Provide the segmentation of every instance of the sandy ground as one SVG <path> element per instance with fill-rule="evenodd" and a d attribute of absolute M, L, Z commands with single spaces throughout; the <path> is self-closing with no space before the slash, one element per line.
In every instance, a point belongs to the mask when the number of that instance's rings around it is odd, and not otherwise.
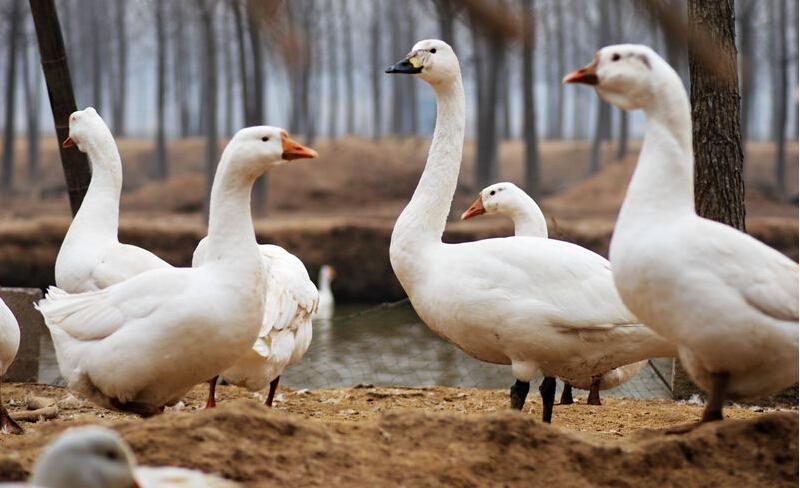
<path fill-rule="evenodd" d="M 218 409 L 202 411 L 206 390 L 199 386 L 188 395 L 184 406 L 147 420 L 91 407 L 58 387 L 10 384 L 3 387 L 3 398 L 12 403 L 12 412 L 24 409 L 25 397 L 32 395 L 57 401 L 59 418 L 35 423 L 24 422 L 25 436 L 0 436 L 0 480 L 23 480 L 43 445 L 65 428 L 88 423 L 104 423 L 118 430 L 133 445 L 141 464 L 186 466 L 219 473 L 250 486 L 302 485 L 311 486 L 379 486 L 400 484 L 407 486 L 528 486 L 533 483 L 557 483 L 563 486 L 751 486 L 796 486 L 798 467 L 798 418 L 796 410 L 732 406 L 726 409 L 727 420 L 681 435 L 666 435 L 664 429 L 696 421 L 702 406 L 663 400 L 604 399 L 603 407 L 588 406 L 579 394 L 575 405 L 555 407 L 553 426 L 540 423 L 541 403 L 534 393 L 521 414 L 507 409 L 507 392 L 438 387 L 406 388 L 377 388 L 369 385 L 343 389 L 309 391 L 280 389 L 275 408 L 263 408 L 260 395 L 227 385 L 218 387 Z"/>

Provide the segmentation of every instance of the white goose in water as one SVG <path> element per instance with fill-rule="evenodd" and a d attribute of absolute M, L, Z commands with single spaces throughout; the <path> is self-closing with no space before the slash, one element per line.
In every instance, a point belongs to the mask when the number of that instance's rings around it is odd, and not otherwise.
<path fill-rule="evenodd" d="M 725 398 L 755 398 L 771 394 L 798 382 L 798 265 L 772 248 L 731 227 L 698 216 L 694 207 L 692 125 L 689 99 L 678 74 L 649 47 L 638 45 L 618 45 L 601 48 L 590 65 L 565 77 L 564 82 L 592 84 L 602 98 L 624 110 L 644 109 L 648 124 L 641 153 L 621 209 L 609 251 L 616 287 L 627 306 L 661 335 L 678 345 L 681 361 L 692 379 L 709 394 L 702 421 L 720 420 Z"/>
<path fill-rule="evenodd" d="M 2 299 L 0 299 L 0 382 L 16 357 L 20 342 L 20 331 L 18 323 L 12 312 Z M 10 416 L 0 400 L 0 431 L 7 434 L 22 434 L 23 430 Z"/>
<path fill-rule="evenodd" d="M 330 285 L 336 276 L 336 272 L 333 266 L 327 264 L 320 267 L 318 278 L 319 308 L 314 318 L 329 319 L 333 317 L 335 306 L 335 299 Z"/>
<path fill-rule="evenodd" d="M 545 375 L 540 390 L 544 402 L 543 419 L 550 422 L 555 392 L 555 376 L 570 380 L 589 377 L 648 358 L 674 355 L 674 347 L 644 326 L 627 310 L 618 297 L 607 260 L 592 252 L 564 241 L 527 237 L 511 237 L 456 244 L 443 244 L 442 237 L 458 178 L 464 138 L 465 98 L 458 60 L 449 45 L 439 39 L 418 42 L 406 58 L 386 70 L 390 73 L 416 74 L 434 89 L 437 101 L 436 125 L 426 165 L 412 198 L 397 220 L 391 239 L 390 258 L 394 270 L 418 315 L 433 331 L 474 357 L 487 362 L 511 365 L 516 382 L 511 391 L 512 407 L 522 408 L 532 378 L 540 371 Z"/>
<path fill-rule="evenodd" d="M 63 144 L 64 148 L 76 145 L 80 151 L 87 153 L 92 167 L 91 182 L 81 206 L 66 234 L 55 263 L 55 280 L 58 287 L 69 293 L 77 293 L 102 289 L 130 278 L 148 270 L 171 267 L 168 263 L 147 250 L 131 245 L 119 243 L 118 236 L 120 196 L 122 188 L 122 168 L 121 159 L 111 132 L 94 108 L 89 107 L 81 111 L 74 112 L 69 119 L 70 134 Z"/>
<path fill-rule="evenodd" d="M 265 126 L 244 128 L 236 133 L 223 152 L 212 186 L 209 214 L 209 232 L 204 264 L 195 268 L 168 268 L 148 271 L 102 290 L 71 295 L 53 286 L 38 305 L 52 336 L 61 373 L 70 387 L 100 405 L 150 416 L 176 402 L 196 384 L 208 380 L 231 366 L 252 347 L 260 331 L 264 310 L 264 264 L 256 242 L 250 211 L 250 193 L 257 176 L 288 159 L 314 157 L 316 153 L 290 140 L 283 129 Z"/>
<path fill-rule="evenodd" d="M 289 366 L 298 362 L 309 348 L 312 337 L 312 316 L 317 310 L 319 295 L 302 262 L 295 256 L 277 245 L 258 245 L 265 268 L 265 305 L 261 329 L 253 347 L 238 360 L 235 365 L 220 374 L 227 382 L 254 391 L 261 391 L 269 384 L 269 391 L 265 404 L 271 407 L 282 372 Z M 193 266 L 200 266 L 206 261 L 207 237 L 199 243 L 193 257 Z M 216 377 L 209 381 L 209 395 L 206 408 L 215 407 L 215 389 L 217 381 Z"/>
<path fill-rule="evenodd" d="M 514 184 L 509 182 L 501 182 L 489 186 L 482 190 L 474 202 L 460 217 L 464 220 L 484 214 L 489 215 L 495 214 L 507 217 L 513 221 L 516 236 L 548 238 L 548 230 L 544 215 L 534 200 L 526 193 Z M 599 391 L 610 389 L 626 382 L 636 376 L 648 362 L 646 360 L 623 366 L 598 376 L 584 378 L 573 385 L 568 380 L 564 382 L 560 404 L 573 404 L 572 386 L 589 391 L 587 403 L 594 405 L 601 405 Z"/>
<path fill-rule="evenodd" d="M 5 486 L 55 488 L 232 488 L 240 486 L 238 483 L 190 469 L 174 467 L 145 467 L 137 466 L 134 454 L 128 444 L 114 430 L 97 426 L 70 428 L 46 447 L 35 463 L 29 485 L 22 484 L 0 485 Z"/>

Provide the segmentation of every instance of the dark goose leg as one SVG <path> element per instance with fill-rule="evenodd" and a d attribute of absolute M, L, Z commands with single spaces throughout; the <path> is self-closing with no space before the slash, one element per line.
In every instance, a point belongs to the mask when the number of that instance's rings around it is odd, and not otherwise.
<path fill-rule="evenodd" d="M 556 386 L 556 381 L 554 377 L 545 377 L 539 387 L 540 394 L 542 398 L 543 406 L 543 411 L 542 418 L 543 422 L 549 423 L 551 422 Z"/>
<path fill-rule="evenodd" d="M 569 382 L 564 382 L 564 386 L 562 392 L 560 400 L 560 405 L 570 405 L 574 403 L 572 392 L 572 386 Z"/>
<path fill-rule="evenodd" d="M 266 398 L 265 406 L 272 407 L 274 396 L 280 379 L 280 375 L 270 382 L 270 387 L 267 399 Z"/>
<path fill-rule="evenodd" d="M 528 392 L 530 387 L 530 383 L 516 380 L 514 385 L 510 388 L 510 395 L 511 409 L 522 410 L 525 403 Z"/>

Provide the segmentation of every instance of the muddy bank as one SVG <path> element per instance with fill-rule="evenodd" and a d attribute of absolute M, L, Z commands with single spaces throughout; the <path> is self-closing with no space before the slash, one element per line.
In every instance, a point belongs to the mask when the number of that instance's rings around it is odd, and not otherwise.
<path fill-rule="evenodd" d="M 316 217 L 312 218 L 285 218 L 257 222 L 256 229 L 260 242 L 278 244 L 296 255 L 304 262 L 314 279 L 321 264 L 330 263 L 337 267 L 339 279 L 332 285 L 338 299 L 345 300 L 368 301 L 388 301 L 403 298 L 404 294 L 391 269 L 388 252 L 393 220 L 375 218 Z M 3 286 L 46 287 L 54 282 L 53 271 L 56 256 L 69 222 L 68 218 L 46 218 L 44 219 L 7 221 L 0 224 L 0 282 Z M 122 219 L 120 240 L 151 250 L 172 264 L 185 266 L 190 264 L 192 253 L 197 243 L 205 234 L 205 228 L 195 219 L 165 216 L 156 220 Z M 610 220 L 593 219 L 589 220 L 551 220 L 549 224 L 552 237 L 577 243 L 606 256 L 614 222 Z M 792 218 L 756 218 L 748 220 L 748 232 L 796 260 L 798 249 L 798 222 Z M 444 239 L 448 242 L 460 242 L 512 234 L 513 229 L 506 220 L 486 218 L 472 222 L 456 222 L 449 225 Z"/>
<path fill-rule="evenodd" d="M 251 486 L 388 486 L 392 485 L 521 486 L 552 484 L 559 486 L 796 486 L 798 467 L 798 420 L 796 411 L 769 412 L 752 408 L 729 408 L 729 420 L 705 426 L 687 435 L 669 436 L 660 429 L 696 419 L 702 407 L 665 401 L 608 399 L 603 407 L 587 406 L 581 397 L 577 405 L 556 407 L 553 426 L 538 423 L 539 405 L 535 400 L 523 413 L 507 411 L 507 392 L 448 388 L 359 388 L 297 392 L 282 389 L 276 409 L 266 409 L 247 392 L 233 387 L 220 387 L 220 407 L 210 411 L 195 411 L 205 395 L 201 387 L 191 392 L 184 409 L 146 420 L 110 413 L 66 398 L 66 392 L 58 388 L 10 384 L 5 398 L 17 399 L 28 392 L 63 400 L 60 420 L 26 425 L 27 436 L 0 436 L 0 480 L 24 479 L 45 443 L 68 426 L 100 422 L 116 428 L 132 445 L 142 464 L 186 466 L 222 474 Z"/>

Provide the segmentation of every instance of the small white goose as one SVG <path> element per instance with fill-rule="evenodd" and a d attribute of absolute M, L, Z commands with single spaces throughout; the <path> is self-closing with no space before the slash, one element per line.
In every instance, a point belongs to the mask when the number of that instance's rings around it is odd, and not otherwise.
<path fill-rule="evenodd" d="M 147 250 L 132 245 L 119 243 L 118 236 L 120 196 L 122 188 L 122 167 L 120 155 L 110 130 L 94 108 L 89 107 L 83 110 L 72 113 L 69 119 L 70 135 L 63 143 L 64 147 L 77 146 L 80 151 L 87 153 L 92 167 L 91 182 L 81 206 L 66 234 L 55 263 L 55 274 L 56 286 L 69 293 L 77 293 L 102 289 L 130 278 L 148 270 L 171 267 L 168 263 Z"/>
<path fill-rule="evenodd" d="M 35 463 L 30 481 L 32 486 L 46 488 L 231 488 L 242 486 L 237 483 L 215 476 L 184 468 L 172 467 L 137 467 L 134 454 L 128 444 L 114 430 L 97 426 L 88 426 L 69 429 L 46 447 Z"/>
<path fill-rule="evenodd" d="M 318 278 L 319 308 L 314 318 L 329 319 L 333 317 L 335 306 L 335 301 L 331 286 L 331 282 L 335 279 L 336 275 L 335 269 L 330 265 L 327 264 L 320 267 Z"/>
<path fill-rule="evenodd" d="M 506 216 L 514 222 L 515 236 L 522 236 L 548 238 L 548 231 L 545 217 L 537 203 L 524 191 L 511 182 L 501 182 L 489 186 L 482 190 L 474 202 L 460 217 L 464 220 L 485 214 L 490 215 L 494 214 Z M 560 404 L 573 404 L 572 386 L 589 391 L 587 403 L 594 405 L 601 405 L 599 391 L 610 389 L 626 382 L 636 376 L 648 362 L 646 360 L 623 366 L 597 376 L 584 378 L 573 384 L 568 381 L 564 381 Z"/>
<path fill-rule="evenodd" d="M 250 211 L 250 194 L 253 183 L 262 173 L 290 159 L 315 157 L 317 153 L 292 141 L 282 129 L 266 126 L 244 128 L 236 133 L 223 152 L 215 177 L 210 200 L 208 241 L 203 265 L 195 268 L 168 268 L 148 271 L 102 290 L 71 295 L 53 286 L 38 306 L 52 335 L 60 370 L 69 387 L 101 405 L 146 416 L 161 412 L 164 406 L 174 404 L 197 383 L 204 382 L 230 367 L 251 348 L 259 334 L 264 310 L 264 264 L 256 242 Z"/>
<path fill-rule="evenodd" d="M 0 299 L 0 384 L 3 377 L 13 362 L 17 354 L 20 341 L 20 331 L 18 323 L 12 312 L 2 299 Z M 0 398 L 0 431 L 6 434 L 22 434 L 23 430 L 10 416 L 8 412 L 3 405 Z"/>
<path fill-rule="evenodd" d="M 465 98 L 459 63 L 451 47 L 441 40 L 425 40 L 417 43 L 406 58 L 386 70 L 390 73 L 416 74 L 433 88 L 437 102 L 436 125 L 426 165 L 412 198 L 397 220 L 390 244 L 391 265 L 417 313 L 432 330 L 476 358 L 487 362 L 511 365 L 516 382 L 511 390 L 512 407 L 520 409 L 524 404 L 531 379 L 540 371 L 546 376 L 540 388 L 543 400 L 543 420 L 550 422 L 555 392 L 555 376 L 570 380 L 594 376 L 647 358 L 674 355 L 674 347 L 642 324 L 623 305 L 616 291 L 608 262 L 600 256 L 584 248 L 563 241 L 518 236 L 454 244 L 442 243 L 442 236 L 457 184 L 464 139 L 465 117 Z"/>
<path fill-rule="evenodd" d="M 661 335 L 678 345 L 681 361 L 694 382 L 710 394 L 701 421 L 721 420 L 725 398 L 756 398 L 774 393 L 798 382 L 798 265 L 772 248 L 731 227 L 698 216 L 694 207 L 692 125 L 689 99 L 678 74 L 649 47 L 638 45 L 614 45 L 600 49 L 591 64 L 566 76 L 563 82 L 591 84 L 602 98 L 624 110 L 643 110 L 649 122 L 639 160 L 625 197 L 610 246 L 610 255 L 616 286 L 626 305 Z"/>
<path fill-rule="evenodd" d="M 312 317 L 317 308 L 319 295 L 303 263 L 295 256 L 277 245 L 258 245 L 266 271 L 265 288 L 266 292 L 264 313 L 261 330 L 252 348 L 248 351 L 230 368 L 220 374 L 227 382 L 254 391 L 261 391 L 269 384 L 269 391 L 265 404 L 271 407 L 282 372 L 289 366 L 298 362 L 309 348 L 312 337 Z M 199 244 L 194 253 L 192 266 L 201 266 L 205 260 L 208 239 L 206 236 Z M 217 381 L 216 377 L 209 381 L 209 396 L 205 408 L 212 408 L 216 405 L 215 390 Z"/>

